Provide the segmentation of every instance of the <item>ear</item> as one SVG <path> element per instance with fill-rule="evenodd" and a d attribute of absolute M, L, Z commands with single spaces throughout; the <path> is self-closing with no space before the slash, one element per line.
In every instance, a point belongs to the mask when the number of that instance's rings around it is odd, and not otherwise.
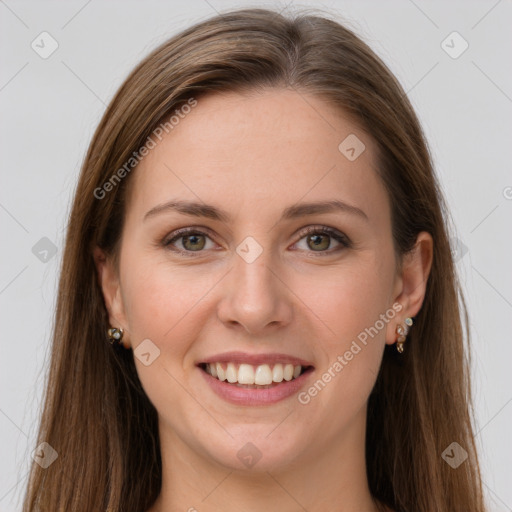
<path fill-rule="evenodd" d="M 425 297 L 426 287 L 432 264 L 433 256 L 433 240 L 431 235 L 426 232 L 420 232 L 417 237 L 415 245 L 411 251 L 404 255 L 400 273 L 396 276 L 394 292 L 394 303 L 399 303 L 402 307 L 394 322 L 389 322 L 386 337 L 386 343 L 391 345 L 395 343 L 397 337 L 396 330 L 396 325 L 404 323 L 405 318 L 416 316 L 420 310 Z"/>
<path fill-rule="evenodd" d="M 118 273 L 111 258 L 107 257 L 104 251 L 98 247 L 95 247 L 93 255 L 98 277 L 99 284 L 102 290 L 104 300 L 107 310 L 109 318 L 110 326 L 123 329 L 124 333 L 123 338 L 123 345 L 127 348 L 129 347 L 127 325 Z"/>

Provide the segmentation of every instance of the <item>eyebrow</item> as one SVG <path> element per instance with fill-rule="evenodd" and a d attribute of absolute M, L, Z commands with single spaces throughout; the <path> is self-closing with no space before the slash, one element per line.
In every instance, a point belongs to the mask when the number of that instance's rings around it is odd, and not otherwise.
<path fill-rule="evenodd" d="M 178 200 L 173 200 L 156 206 L 147 212 L 144 217 L 144 221 L 149 218 L 165 212 L 176 211 L 182 214 L 197 217 L 203 217 L 227 223 L 231 220 L 230 214 L 225 211 L 214 206 L 199 202 Z M 359 208 L 339 200 L 332 200 L 321 202 L 310 202 L 297 204 L 286 208 L 283 212 L 280 221 L 288 220 L 316 214 L 339 212 L 339 211 L 357 216 L 368 221 L 368 217 L 364 211 Z"/>

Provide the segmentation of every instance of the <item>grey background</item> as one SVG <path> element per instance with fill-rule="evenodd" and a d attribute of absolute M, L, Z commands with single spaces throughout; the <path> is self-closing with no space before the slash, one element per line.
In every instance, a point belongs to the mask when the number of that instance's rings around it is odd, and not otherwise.
<path fill-rule="evenodd" d="M 45 374 L 55 296 L 65 224 L 80 165 L 93 132 L 108 101 L 132 67 L 156 45 L 190 24 L 232 7 L 255 6 L 255 2 L 210 0 L 129 2 L 73 1 L 65 2 L 0 0 L 0 139 L 2 147 L 0 202 L 1 255 L 0 278 L 1 344 L 0 371 L 0 511 L 19 510 L 33 447 Z M 400 79 L 420 117 L 450 206 L 461 247 L 458 266 L 470 308 L 477 437 L 490 511 L 512 511 L 512 444 L 510 440 L 512 413 L 511 345 L 512 292 L 511 251 L 512 187 L 512 61 L 510 57 L 512 10 L 511 1 L 437 2 L 404 0 L 391 2 L 316 2 L 289 5 L 327 8 L 367 41 Z M 49 32 L 60 46 L 51 56 L 44 60 L 30 46 L 43 30 Z M 467 50 L 455 60 L 440 45 L 455 30 L 470 44 Z M 463 48 L 454 37 L 446 41 L 454 52 Z M 286 8 L 285 2 L 262 2 L 256 5 Z"/>

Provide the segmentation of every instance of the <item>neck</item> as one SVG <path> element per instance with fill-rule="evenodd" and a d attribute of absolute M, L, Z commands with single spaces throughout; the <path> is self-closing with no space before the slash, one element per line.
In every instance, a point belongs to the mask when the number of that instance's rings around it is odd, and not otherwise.
<path fill-rule="evenodd" d="M 201 512 L 233 512 L 243 510 L 247 512 L 260 512 L 264 510 L 278 510 L 282 512 L 296 512 L 302 510 L 317 512 L 328 510 L 343 512 L 376 512 L 380 510 L 370 493 L 366 474 L 365 453 L 365 428 L 366 407 L 354 422 L 338 435 L 336 443 L 329 440 L 314 440 L 301 456 L 286 464 L 271 468 L 256 465 L 246 471 L 223 466 L 188 446 L 167 426 L 160 424 L 160 436 L 162 459 L 162 491 L 150 512 L 171 512 L 176 511 Z"/>

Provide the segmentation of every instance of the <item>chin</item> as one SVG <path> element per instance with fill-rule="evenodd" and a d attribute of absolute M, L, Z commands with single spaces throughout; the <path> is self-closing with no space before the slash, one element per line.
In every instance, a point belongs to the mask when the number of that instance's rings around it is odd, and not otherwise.
<path fill-rule="evenodd" d="M 279 471 L 292 464 L 308 445 L 307 439 L 297 439 L 290 433 L 283 430 L 278 435 L 266 424 L 257 426 L 253 425 L 245 427 L 237 426 L 237 435 L 233 435 L 234 439 L 224 437 L 223 442 L 215 442 L 209 436 L 205 448 L 208 456 L 217 463 L 231 471 L 246 471 L 252 473 L 259 473 Z"/>

